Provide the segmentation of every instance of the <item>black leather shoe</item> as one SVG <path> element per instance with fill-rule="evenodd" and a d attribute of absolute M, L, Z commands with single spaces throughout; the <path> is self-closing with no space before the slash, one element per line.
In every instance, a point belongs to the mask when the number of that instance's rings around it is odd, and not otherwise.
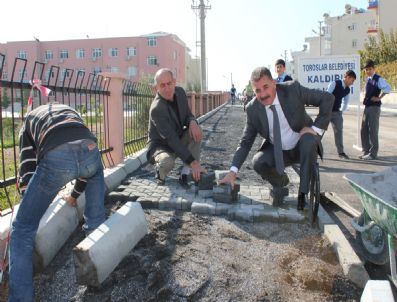
<path fill-rule="evenodd" d="M 307 194 L 303 193 L 299 193 L 297 203 L 297 210 L 299 211 L 303 211 L 305 207 L 305 206 L 307 203 Z"/>
<path fill-rule="evenodd" d="M 188 179 L 188 175 L 186 174 L 181 174 L 179 180 L 178 180 L 180 185 L 184 188 L 189 188 Z"/>
<path fill-rule="evenodd" d="M 346 153 L 342 152 L 343 153 L 339 153 L 339 158 L 344 159 L 349 159 L 349 157 Z"/>

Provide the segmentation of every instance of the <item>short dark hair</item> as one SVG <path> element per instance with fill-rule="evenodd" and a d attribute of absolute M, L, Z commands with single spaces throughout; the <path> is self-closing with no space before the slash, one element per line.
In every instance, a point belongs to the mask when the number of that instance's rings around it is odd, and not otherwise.
<path fill-rule="evenodd" d="M 252 82 L 250 83 L 259 81 L 261 78 L 265 76 L 269 78 L 269 79 L 273 79 L 272 76 L 272 75 L 269 69 L 265 67 L 256 67 L 251 74 L 251 76 L 250 81 Z"/>
<path fill-rule="evenodd" d="M 346 70 L 345 77 L 351 77 L 355 79 L 356 79 L 356 73 L 352 70 L 348 70 L 347 72 Z"/>
<path fill-rule="evenodd" d="M 375 62 L 373 60 L 369 59 L 370 60 L 367 60 L 364 66 L 364 68 L 374 68 L 375 66 Z"/>
<path fill-rule="evenodd" d="M 278 59 L 275 63 L 275 65 L 283 65 L 281 66 L 285 67 L 285 61 L 282 59 Z"/>

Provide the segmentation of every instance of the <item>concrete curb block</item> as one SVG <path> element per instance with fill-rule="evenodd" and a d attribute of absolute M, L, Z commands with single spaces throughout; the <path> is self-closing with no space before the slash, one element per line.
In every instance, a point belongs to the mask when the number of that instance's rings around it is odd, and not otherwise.
<path fill-rule="evenodd" d="M 342 267 L 344 274 L 354 283 L 359 287 L 364 288 L 366 283 L 370 278 L 363 264 L 340 229 L 338 225 L 336 225 L 332 219 L 320 205 L 318 218 L 320 227 L 323 231 L 325 236 L 330 242 L 339 260 L 339 262 Z"/>
<path fill-rule="evenodd" d="M 229 103 L 227 102 L 222 105 L 216 108 L 202 116 L 201 115 L 198 119 L 197 117 L 197 120 L 200 125 L 202 123 L 213 115 Z"/>
<path fill-rule="evenodd" d="M 74 248 L 73 254 L 76 276 L 78 284 L 98 286 L 103 282 L 120 262 L 148 232 L 148 228 L 144 212 L 140 204 L 136 202 L 128 202 Z"/>
<path fill-rule="evenodd" d="M 125 166 L 124 164 L 120 164 L 116 166 L 117 167 L 106 169 L 104 171 L 106 191 L 106 192 L 110 192 L 114 190 L 116 187 L 120 185 L 123 180 L 127 177 L 127 174 L 125 170 Z"/>
<path fill-rule="evenodd" d="M 36 271 L 40 271 L 47 266 L 79 224 L 77 209 L 69 206 L 67 204 L 63 199 L 58 196 L 49 207 L 42 218 L 40 222 L 35 241 L 34 259 L 33 262 Z"/>

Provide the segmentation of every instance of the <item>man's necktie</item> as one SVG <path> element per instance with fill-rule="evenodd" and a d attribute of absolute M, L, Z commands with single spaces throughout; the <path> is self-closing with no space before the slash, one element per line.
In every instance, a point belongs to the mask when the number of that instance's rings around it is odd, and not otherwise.
<path fill-rule="evenodd" d="M 273 114 L 273 136 L 274 154 L 276 169 L 276 170 L 280 176 L 284 173 L 284 167 L 283 156 L 281 140 L 280 127 L 278 116 L 275 105 L 271 105 L 270 108 L 272 110 Z"/>

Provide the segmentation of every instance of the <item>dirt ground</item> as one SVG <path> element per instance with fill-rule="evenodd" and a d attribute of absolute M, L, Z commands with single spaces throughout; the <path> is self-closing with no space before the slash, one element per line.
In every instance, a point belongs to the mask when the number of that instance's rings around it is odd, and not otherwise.
<path fill-rule="evenodd" d="M 229 221 L 224 217 L 194 215 L 189 212 L 172 211 L 144 210 L 150 231 L 123 260 L 99 288 L 80 286 L 76 283 L 71 250 L 82 240 L 84 235 L 80 230 L 76 230 L 57 256 L 43 272 L 35 277 L 36 295 L 38 301 L 238 301 L 359 301 L 361 290 L 345 278 L 337 259 L 319 229 L 313 229 L 308 224 L 244 223 Z M 204 137 L 202 161 L 213 168 L 228 169 L 234 151 L 243 128 L 244 114 L 241 107 L 236 106 L 225 108 L 203 124 Z M 251 154 L 239 174 L 242 183 L 261 184 L 266 185 L 250 167 Z M 151 167 L 146 166 L 129 177 L 151 177 Z M 107 204 L 109 211 L 116 205 Z"/>

